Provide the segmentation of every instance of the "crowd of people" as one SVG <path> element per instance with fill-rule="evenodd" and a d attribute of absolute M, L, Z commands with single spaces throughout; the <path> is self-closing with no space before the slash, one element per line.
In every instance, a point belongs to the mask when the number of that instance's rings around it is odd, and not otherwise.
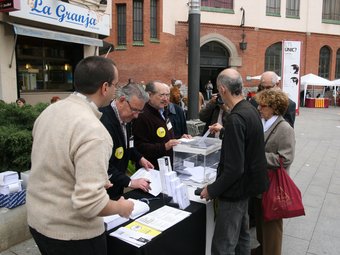
<path fill-rule="evenodd" d="M 44 110 L 35 122 L 33 132 L 32 164 L 27 193 L 27 213 L 30 230 L 42 254 L 106 254 L 106 241 L 103 221 L 99 216 L 115 214 L 128 218 L 133 209 L 133 203 L 123 197 L 124 188 L 138 189 L 147 193 L 150 189 L 150 182 L 147 178 L 131 179 L 127 174 L 128 163 L 133 161 L 137 168 L 143 167 L 147 170 L 158 169 L 158 158 L 168 155 L 173 162 L 173 147 L 180 143 L 179 138 L 191 138 L 186 125 L 186 105 L 187 97 L 181 89 L 182 81 L 173 79 L 170 85 L 160 81 L 151 81 L 146 84 L 137 84 L 131 78 L 125 86 L 118 86 L 118 69 L 112 60 L 100 57 L 92 56 L 79 61 L 74 74 L 75 92 L 63 100 L 57 100 Z M 240 73 L 233 69 L 225 69 L 218 76 L 216 82 L 218 94 L 212 94 L 212 85 L 207 88 L 208 103 L 201 101 L 199 108 L 199 118 L 206 123 L 204 133 L 209 130 L 211 138 L 222 139 L 221 155 L 217 171 L 217 177 L 214 182 L 204 187 L 200 195 L 202 199 L 218 201 L 215 228 L 211 250 L 212 254 L 250 254 L 249 215 L 254 215 L 258 241 L 260 245 L 256 252 L 265 255 L 281 255 L 282 237 L 282 219 L 265 223 L 261 217 L 261 194 L 268 189 L 269 181 L 267 174 L 267 169 L 280 166 L 280 158 L 288 172 L 294 157 L 295 140 L 294 136 L 295 106 L 285 93 L 280 90 L 277 75 L 273 72 L 265 72 L 261 78 L 261 89 L 250 102 L 243 96 L 243 82 Z M 249 202 L 255 206 L 249 207 Z"/>

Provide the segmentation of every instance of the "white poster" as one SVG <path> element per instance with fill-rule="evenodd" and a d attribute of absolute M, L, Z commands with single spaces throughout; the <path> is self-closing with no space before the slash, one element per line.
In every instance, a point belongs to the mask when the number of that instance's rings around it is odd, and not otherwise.
<path fill-rule="evenodd" d="M 108 36 L 110 32 L 110 19 L 111 1 L 89 0 L 58 1 L 52 0 L 21 0 L 21 9 L 8 14 L 11 16 L 37 21 L 42 23 L 65 27 L 97 34 L 107 35 Z"/>
<path fill-rule="evenodd" d="M 300 80 L 300 69 L 301 47 L 301 41 L 283 41 L 282 58 L 283 67 L 282 74 L 282 88 L 284 92 L 288 93 L 290 99 L 295 102 L 298 110 L 299 104 Z"/>

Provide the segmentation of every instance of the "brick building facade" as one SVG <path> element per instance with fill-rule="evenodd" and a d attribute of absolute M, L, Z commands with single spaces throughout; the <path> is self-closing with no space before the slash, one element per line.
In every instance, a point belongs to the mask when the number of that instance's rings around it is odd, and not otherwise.
<path fill-rule="evenodd" d="M 340 52 L 340 25 L 332 25 L 338 33 L 305 32 L 307 29 L 287 30 L 283 24 L 283 29 L 270 29 L 271 23 L 266 27 L 260 27 L 256 24 L 246 23 L 243 27 L 232 24 L 218 24 L 214 21 L 208 22 L 206 15 L 215 15 L 211 12 L 207 13 L 203 10 L 201 14 L 200 36 L 201 56 L 201 66 L 200 89 L 203 90 L 204 85 L 209 79 L 214 80 L 221 69 L 229 66 L 237 68 L 244 78 L 261 74 L 265 69 L 265 60 L 266 50 L 271 46 L 284 40 L 302 41 L 301 58 L 301 74 L 313 73 L 317 75 L 319 71 L 320 49 L 325 46 L 330 50 L 329 79 L 340 78 L 336 70 Z M 166 1 L 157 1 L 159 13 L 158 24 L 158 41 L 153 41 L 149 39 L 150 29 L 149 23 L 150 19 L 150 0 L 143 0 L 143 44 L 134 45 L 133 36 L 133 1 L 116 0 L 112 11 L 113 17 L 113 24 L 111 34 L 106 40 L 115 45 L 116 50 L 108 55 L 114 59 L 120 69 L 120 83 L 125 83 L 129 78 L 133 78 L 136 82 L 157 79 L 169 83 L 172 78 L 181 79 L 184 83 L 188 83 L 188 21 L 178 14 L 179 18 L 173 17 L 175 29 L 174 33 L 163 32 L 164 23 L 169 23 L 164 6 Z M 204 46 L 213 42 L 225 49 L 226 65 L 210 66 L 202 63 L 202 57 Z M 126 45 L 122 48 L 117 43 L 117 28 L 116 24 L 117 7 L 120 3 L 126 5 Z M 247 48 L 242 51 L 239 46 L 244 32 L 247 44 Z M 246 81 L 246 86 L 256 86 L 258 81 Z M 235 5 L 234 12 L 236 17 L 237 9 Z M 177 16 L 176 9 L 173 15 Z M 217 53 L 212 51 L 212 55 Z"/>

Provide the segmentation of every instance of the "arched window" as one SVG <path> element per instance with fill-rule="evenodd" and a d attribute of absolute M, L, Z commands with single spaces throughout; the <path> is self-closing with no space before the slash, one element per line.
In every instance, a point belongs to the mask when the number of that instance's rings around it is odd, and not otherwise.
<path fill-rule="evenodd" d="M 340 47 L 337 51 L 336 58 L 336 66 L 335 75 L 335 79 L 340 79 Z"/>
<path fill-rule="evenodd" d="M 321 77 L 329 79 L 330 61 L 330 57 L 331 53 L 329 48 L 328 46 L 324 46 L 320 49 L 319 64 L 319 68 L 318 75 Z"/>
<path fill-rule="evenodd" d="M 282 52 L 282 42 L 278 42 L 278 43 L 273 44 L 267 48 L 266 52 L 265 53 L 265 63 L 264 70 L 267 71 L 273 71 L 280 76 L 281 76 L 281 72 Z"/>

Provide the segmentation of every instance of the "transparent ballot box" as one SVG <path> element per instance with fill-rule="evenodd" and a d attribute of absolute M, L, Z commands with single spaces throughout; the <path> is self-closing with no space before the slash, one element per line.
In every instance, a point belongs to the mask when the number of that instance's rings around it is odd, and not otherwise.
<path fill-rule="evenodd" d="M 216 177 L 216 172 L 220 157 L 221 140 L 217 138 L 210 138 L 208 137 L 203 139 L 199 136 L 197 136 L 192 139 L 180 139 L 181 143 L 173 147 L 174 155 L 174 162 L 173 167 L 182 181 L 188 184 L 196 186 L 204 186 L 204 184 L 214 181 Z"/>

